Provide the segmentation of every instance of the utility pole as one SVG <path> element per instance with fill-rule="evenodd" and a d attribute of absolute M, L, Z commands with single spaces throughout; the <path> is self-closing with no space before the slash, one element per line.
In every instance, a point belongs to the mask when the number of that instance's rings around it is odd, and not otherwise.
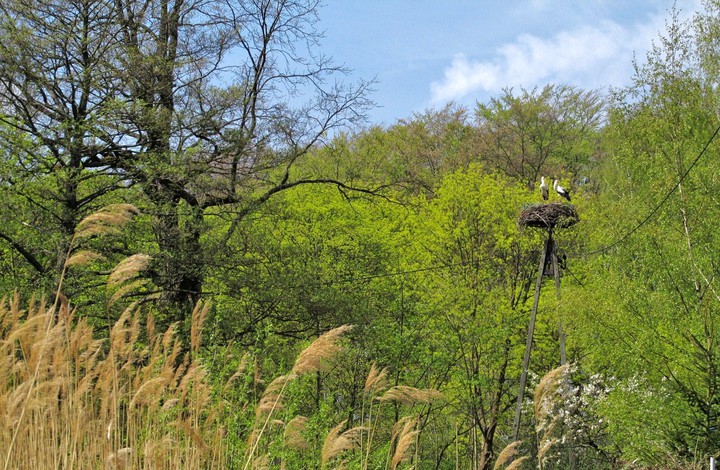
<path fill-rule="evenodd" d="M 556 295 L 558 306 L 560 301 L 560 270 L 558 260 L 557 244 L 553 236 L 555 228 L 567 228 L 578 222 L 579 218 L 575 209 L 571 204 L 550 203 L 532 205 L 524 209 L 520 214 L 519 223 L 520 227 L 533 227 L 547 230 L 548 235 L 545 241 L 539 264 L 535 293 L 529 322 L 522 368 L 513 429 L 513 442 L 518 440 L 522 411 L 522 405 L 525 393 L 538 306 L 542 284 L 549 258 L 555 283 Z M 559 315 L 558 329 L 560 348 L 560 361 L 562 366 L 567 363 L 567 358 L 562 320 Z M 569 454 L 570 467 L 575 468 L 575 456 L 572 449 Z"/>
<path fill-rule="evenodd" d="M 520 383 L 517 401 L 513 430 L 513 435 L 512 442 L 517 441 L 519 432 L 522 410 L 522 404 L 525 392 L 534 332 L 537 310 L 548 251 L 552 243 L 552 229 L 550 229 L 540 259 L 537 282 L 536 281 L 535 291 L 526 340 L 526 345 L 520 379 Z"/>

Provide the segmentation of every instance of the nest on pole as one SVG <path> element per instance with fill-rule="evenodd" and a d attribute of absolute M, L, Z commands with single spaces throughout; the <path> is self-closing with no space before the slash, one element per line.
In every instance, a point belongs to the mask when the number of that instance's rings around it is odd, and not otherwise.
<path fill-rule="evenodd" d="M 579 221 L 579 217 L 575 208 L 572 204 L 564 203 L 542 203 L 528 206 L 521 211 L 518 222 L 520 227 L 553 228 L 566 228 L 571 226 Z"/>

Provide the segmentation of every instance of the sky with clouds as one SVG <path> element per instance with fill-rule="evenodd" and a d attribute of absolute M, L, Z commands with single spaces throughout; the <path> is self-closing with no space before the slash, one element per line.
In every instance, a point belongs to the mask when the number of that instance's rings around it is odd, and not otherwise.
<path fill-rule="evenodd" d="M 375 124 L 389 125 L 430 108 L 438 108 L 451 101 L 471 107 L 478 101 L 484 102 L 509 87 L 530 89 L 550 83 L 572 84 L 585 89 L 605 89 L 609 86 L 623 86 L 631 81 L 633 56 L 642 59 L 654 40 L 664 31 L 670 8 L 675 4 L 685 18 L 702 7 L 699 0 L 329 0 L 320 10 L 320 29 L 325 30 L 322 51 L 353 70 L 350 78 L 376 79 L 374 98 L 379 107 L 370 113 L 370 121 Z"/>

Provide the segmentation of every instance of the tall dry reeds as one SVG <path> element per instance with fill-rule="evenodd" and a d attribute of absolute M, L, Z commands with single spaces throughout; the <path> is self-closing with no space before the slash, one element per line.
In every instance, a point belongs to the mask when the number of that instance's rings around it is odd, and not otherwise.
<path fill-rule="evenodd" d="M 17 295 L 12 300 L 0 302 L 0 420 L 0 461 L 5 469 L 97 468 L 152 468 L 156 469 L 195 468 L 224 468 L 222 429 L 215 420 L 204 368 L 188 356 L 180 357 L 181 346 L 172 328 L 162 334 L 155 333 L 152 320 L 145 320 L 138 311 L 127 309 L 114 325 L 108 339 L 96 339 L 92 328 L 64 303 L 56 310 L 41 302 L 31 302 L 24 310 Z"/>

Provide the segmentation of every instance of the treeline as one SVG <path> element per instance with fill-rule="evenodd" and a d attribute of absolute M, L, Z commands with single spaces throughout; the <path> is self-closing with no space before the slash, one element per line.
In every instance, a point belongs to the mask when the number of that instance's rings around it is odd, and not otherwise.
<path fill-rule="evenodd" d="M 357 127 L 369 105 L 371 83 L 341 84 L 342 68 L 313 53 L 318 9 L 316 1 L 167 2 L 9 0 L 0 7 L 0 188 L 5 202 L 0 208 L 0 291 L 8 298 L 0 313 L 2 335 L 0 409 L 9 424 L 0 434 L 0 456 L 6 465 L 166 468 L 700 468 L 720 452 L 720 354 L 715 334 L 720 326 L 718 126 L 720 63 L 720 2 L 710 1 L 687 23 L 673 9 L 651 52 L 637 63 L 631 86 L 602 93 L 561 84 L 504 93 L 471 109 L 450 104 L 383 127 Z M 564 263 L 559 296 L 551 278 L 542 287 L 518 442 L 513 442 L 513 424 L 529 318 L 545 231 L 517 226 L 521 209 L 542 202 L 538 188 L 541 175 L 569 189 L 581 222 L 555 233 Z M 567 341 L 568 365 L 560 367 L 559 325 Z M 93 437 L 82 437 L 82 422 L 92 423 Z"/>

